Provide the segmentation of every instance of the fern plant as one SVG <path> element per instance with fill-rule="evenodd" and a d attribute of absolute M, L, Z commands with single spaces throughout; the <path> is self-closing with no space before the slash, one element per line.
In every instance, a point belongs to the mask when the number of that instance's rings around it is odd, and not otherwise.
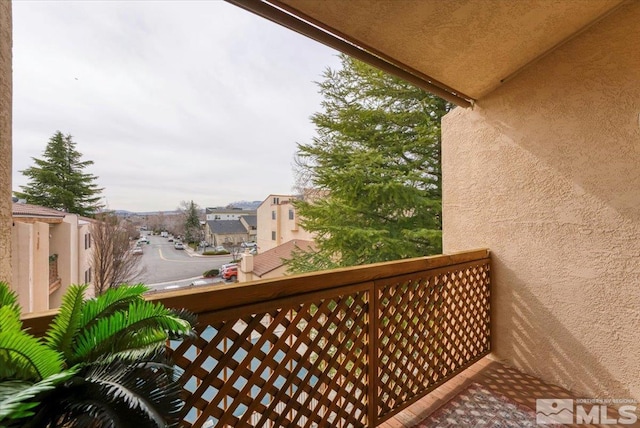
<path fill-rule="evenodd" d="M 166 359 L 164 351 L 167 340 L 187 337 L 192 334 L 193 317 L 187 311 L 175 311 L 144 300 L 142 296 L 147 289 L 144 285 L 124 286 L 110 290 L 95 299 L 83 300 L 87 286 L 71 286 L 65 295 L 58 314 L 41 340 L 23 331 L 19 316 L 20 312 L 16 297 L 5 283 L 0 282 L 0 426 L 53 427 L 123 427 L 127 426 L 154 427 L 170 426 L 177 423 L 177 416 L 182 404 L 173 365 Z"/>

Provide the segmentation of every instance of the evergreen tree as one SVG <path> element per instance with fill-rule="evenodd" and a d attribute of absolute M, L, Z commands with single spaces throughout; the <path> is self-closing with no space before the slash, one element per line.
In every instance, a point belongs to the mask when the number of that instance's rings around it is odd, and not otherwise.
<path fill-rule="evenodd" d="M 183 202 L 185 209 L 184 213 L 185 215 L 185 241 L 189 243 L 193 243 L 198 241 L 201 237 L 201 229 L 199 215 L 199 210 L 198 205 L 191 201 L 188 203 Z"/>
<path fill-rule="evenodd" d="M 441 253 L 441 155 L 440 120 L 452 107 L 447 102 L 410 84 L 342 54 L 340 70 L 326 70 L 319 84 L 323 110 L 311 116 L 318 133 L 311 143 L 298 145 L 296 162 L 299 188 L 306 189 L 307 197 L 296 203 L 303 228 L 316 234 L 316 247 L 314 251 L 297 252 L 289 263 L 290 270 L 299 272 L 354 265 Z"/>
<path fill-rule="evenodd" d="M 36 164 L 20 172 L 30 179 L 28 184 L 21 187 L 24 192 L 14 192 L 17 197 L 23 199 L 32 204 L 39 205 L 85 216 L 90 216 L 96 213 L 101 207 L 99 202 L 102 189 L 95 184 L 96 176 L 82 172 L 85 168 L 93 164 L 93 161 L 81 161 L 82 154 L 77 151 L 71 135 L 64 135 L 58 130 L 49 140 L 42 159 L 32 158 Z"/>

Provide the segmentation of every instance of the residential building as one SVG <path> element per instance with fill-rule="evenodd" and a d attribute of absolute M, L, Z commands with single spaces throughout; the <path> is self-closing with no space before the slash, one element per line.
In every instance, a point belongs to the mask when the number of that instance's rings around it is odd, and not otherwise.
<path fill-rule="evenodd" d="M 255 239 L 256 233 L 256 215 L 248 215 L 246 216 L 241 216 L 237 219 L 223 220 L 207 220 L 204 228 L 205 232 L 205 240 L 214 246 L 225 245 L 237 245 Z"/>
<path fill-rule="evenodd" d="M 281 245 L 292 240 L 309 241 L 313 241 L 313 235 L 302 228 L 299 223 L 299 217 L 292 202 L 301 196 L 277 194 L 271 194 L 260 204 L 257 210 L 257 241 L 259 251 L 264 252 Z"/>
<path fill-rule="evenodd" d="M 213 208 L 205 208 L 206 221 L 215 220 L 239 220 L 243 216 L 256 214 L 255 210 L 245 210 L 241 208 L 227 207 L 217 207 Z"/>
<path fill-rule="evenodd" d="M 59 211 L 54 209 L 22 203 L 13 203 L 12 214 L 13 221 L 12 230 L 12 249 L 13 267 L 10 285 L 18 293 L 21 306 L 25 312 L 35 312 L 59 307 L 63 296 L 70 284 L 92 283 L 92 273 L 91 266 L 92 242 L 90 228 L 91 220 L 80 216 Z"/>
<path fill-rule="evenodd" d="M 305 251 L 313 247 L 313 241 L 301 240 L 291 240 L 286 243 L 254 255 L 247 251 L 242 255 L 242 259 L 238 271 L 238 281 L 241 282 L 263 279 L 277 278 L 287 274 L 287 267 L 284 260 L 291 258 L 292 254 L 295 250 L 300 250 Z"/>
<path fill-rule="evenodd" d="M 257 215 L 253 214 L 254 215 L 245 215 L 241 216 L 239 220 L 248 232 L 249 236 L 248 241 L 251 242 L 256 242 L 257 238 Z"/>

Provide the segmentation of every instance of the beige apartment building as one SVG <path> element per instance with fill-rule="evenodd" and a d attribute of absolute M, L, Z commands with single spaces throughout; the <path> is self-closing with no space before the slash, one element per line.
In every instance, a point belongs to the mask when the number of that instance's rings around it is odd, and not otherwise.
<path fill-rule="evenodd" d="M 302 228 L 299 224 L 299 219 L 295 207 L 292 202 L 301 197 L 293 195 L 271 194 L 261 203 L 257 209 L 257 241 L 259 253 L 262 253 L 292 240 L 313 241 L 314 239 L 313 235 Z"/>
<path fill-rule="evenodd" d="M 70 284 L 92 283 L 91 260 L 92 241 L 90 230 L 91 220 L 83 217 L 40 206 L 13 202 L 12 214 L 13 222 L 11 233 L 13 267 L 10 287 L 19 294 L 19 302 L 24 312 L 36 312 L 59 307 L 65 292 Z"/>

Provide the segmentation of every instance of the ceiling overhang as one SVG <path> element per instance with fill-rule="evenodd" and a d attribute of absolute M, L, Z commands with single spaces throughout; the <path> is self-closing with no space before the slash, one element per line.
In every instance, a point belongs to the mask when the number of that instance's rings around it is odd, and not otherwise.
<path fill-rule="evenodd" d="M 623 4 L 626 0 L 533 0 L 522 1 L 500 0 L 306 0 L 226 0 L 228 1 L 407 80 L 458 105 L 467 106 L 491 92 L 520 71 L 593 25 Z"/>

